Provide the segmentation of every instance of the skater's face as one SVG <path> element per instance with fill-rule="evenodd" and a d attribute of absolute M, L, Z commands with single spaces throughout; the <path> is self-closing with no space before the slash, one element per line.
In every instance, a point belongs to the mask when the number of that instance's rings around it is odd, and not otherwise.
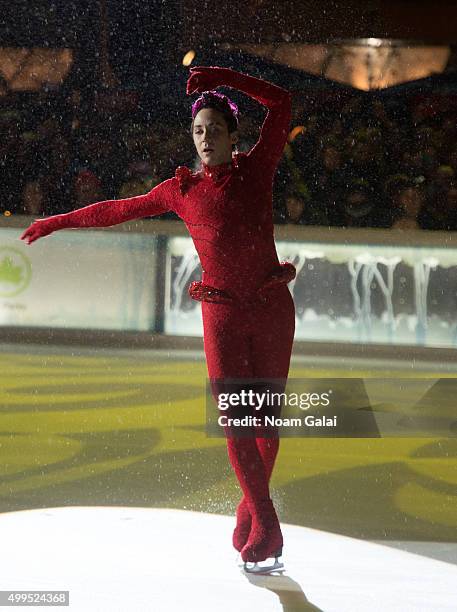
<path fill-rule="evenodd" d="M 423 192 L 411 187 L 404 189 L 398 194 L 398 204 L 404 215 L 411 218 L 415 218 L 419 213 L 424 201 L 424 196 Z"/>
<path fill-rule="evenodd" d="M 193 128 L 193 140 L 199 156 L 205 164 L 211 166 L 223 163 L 229 163 L 232 157 L 232 145 L 236 143 L 238 139 L 238 135 L 236 131 L 230 134 L 228 130 L 228 126 L 222 113 L 215 109 L 211 108 L 203 108 L 197 114 L 194 119 Z"/>
<path fill-rule="evenodd" d="M 286 199 L 286 206 L 289 220 L 293 223 L 298 223 L 304 211 L 305 206 L 304 202 L 300 199 L 296 197 L 291 196 Z"/>

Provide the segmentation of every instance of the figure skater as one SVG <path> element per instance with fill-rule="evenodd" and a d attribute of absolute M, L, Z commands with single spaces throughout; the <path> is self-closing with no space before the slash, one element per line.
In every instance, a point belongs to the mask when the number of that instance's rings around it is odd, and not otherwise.
<path fill-rule="evenodd" d="M 216 400 L 232 381 L 254 380 L 278 381 L 283 389 L 288 376 L 295 326 L 295 308 L 287 283 L 296 276 L 293 264 L 279 262 L 275 246 L 272 206 L 272 191 L 274 175 L 285 146 L 291 119 L 291 93 L 266 81 L 227 68 L 214 66 L 191 67 L 186 94 L 202 93 L 192 106 L 192 135 L 201 166 L 195 173 L 185 166 L 178 166 L 173 177 L 163 181 L 146 194 L 125 199 L 101 201 L 68 213 L 35 220 L 20 236 L 29 243 L 60 229 L 108 226 L 173 210 L 186 224 L 202 264 L 202 281 L 190 283 L 189 292 L 192 298 L 201 302 L 204 336 L 204 346 L 211 389 Z M 283 537 L 269 490 L 269 482 L 279 447 L 278 428 L 251 427 L 249 435 L 238 435 L 229 427 L 224 427 L 229 459 L 244 494 L 236 509 L 236 525 L 232 538 L 233 546 L 240 552 L 246 571 L 261 571 L 257 563 L 275 556 L 274 568 L 283 566 L 277 560 L 282 553 Z M 232 151 L 238 139 L 238 107 L 229 97 L 215 91 L 220 86 L 238 89 L 267 108 L 259 139 L 249 151 L 241 153 Z M 270 411 L 277 415 L 280 408 L 273 406 Z"/>

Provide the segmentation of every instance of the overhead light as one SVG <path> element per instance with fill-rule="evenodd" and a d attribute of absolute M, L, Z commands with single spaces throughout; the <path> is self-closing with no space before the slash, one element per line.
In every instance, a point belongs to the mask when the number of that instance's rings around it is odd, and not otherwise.
<path fill-rule="evenodd" d="M 73 62 L 74 51 L 68 48 L 22 47 L 0 47 L 0 75 L 6 83 L 10 91 L 36 91 L 46 89 L 53 92 L 59 88 L 69 73 Z"/>
<path fill-rule="evenodd" d="M 382 45 L 383 44 L 383 40 L 379 38 L 369 38 L 368 37 L 367 42 L 368 45 L 377 47 Z"/>
<path fill-rule="evenodd" d="M 183 66 L 189 66 L 192 62 L 195 57 L 195 51 L 193 50 L 189 50 L 184 56 L 182 62 Z"/>
<path fill-rule="evenodd" d="M 278 43 L 267 45 L 244 44 L 239 46 L 242 50 L 288 67 L 325 77 L 331 80 L 347 84 L 364 91 L 389 87 L 397 84 L 420 79 L 435 73 L 442 73 L 446 66 L 451 53 L 449 45 L 428 45 L 385 38 L 368 37 L 353 39 L 340 39 L 326 45 L 299 43 Z"/>

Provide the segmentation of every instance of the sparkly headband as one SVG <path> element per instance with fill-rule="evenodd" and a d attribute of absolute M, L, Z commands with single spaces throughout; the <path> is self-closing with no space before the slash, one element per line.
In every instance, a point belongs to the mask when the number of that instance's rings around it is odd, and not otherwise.
<path fill-rule="evenodd" d="M 192 104 L 192 118 L 194 119 L 199 110 L 207 104 L 210 104 L 219 111 L 231 114 L 235 119 L 238 124 L 238 113 L 239 115 L 238 106 L 226 96 L 213 90 L 203 92 L 201 96 Z"/>

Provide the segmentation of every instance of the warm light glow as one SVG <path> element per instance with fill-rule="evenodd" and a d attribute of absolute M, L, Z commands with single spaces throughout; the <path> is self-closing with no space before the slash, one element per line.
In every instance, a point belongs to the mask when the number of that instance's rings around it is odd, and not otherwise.
<path fill-rule="evenodd" d="M 193 50 L 189 50 L 184 56 L 182 62 L 183 66 L 189 66 L 192 62 L 195 57 L 195 51 Z"/>
<path fill-rule="evenodd" d="M 288 142 L 291 142 L 296 138 L 298 134 L 302 133 L 305 131 L 305 127 L 302 125 L 297 125 L 299 126 L 295 126 L 290 132 L 288 138 Z"/>
<path fill-rule="evenodd" d="M 2 47 L 0 51 L 0 73 L 7 83 L 9 90 L 18 91 L 36 91 L 41 89 L 45 86 L 56 88 L 62 84 L 70 70 L 73 60 L 73 50 L 65 48 L 61 49 L 40 48 Z"/>
<path fill-rule="evenodd" d="M 449 59 L 450 53 L 450 45 L 413 45 L 407 42 L 373 37 L 341 42 L 330 45 L 316 45 L 300 43 L 281 43 L 257 45 L 253 44 L 243 44 L 230 46 L 272 61 L 276 63 L 351 85 L 359 89 L 366 90 L 389 87 L 401 83 L 427 77 L 434 74 L 443 72 Z"/>
<path fill-rule="evenodd" d="M 383 43 L 382 39 L 376 38 L 368 38 L 367 40 L 367 44 L 371 46 L 379 46 Z"/>

